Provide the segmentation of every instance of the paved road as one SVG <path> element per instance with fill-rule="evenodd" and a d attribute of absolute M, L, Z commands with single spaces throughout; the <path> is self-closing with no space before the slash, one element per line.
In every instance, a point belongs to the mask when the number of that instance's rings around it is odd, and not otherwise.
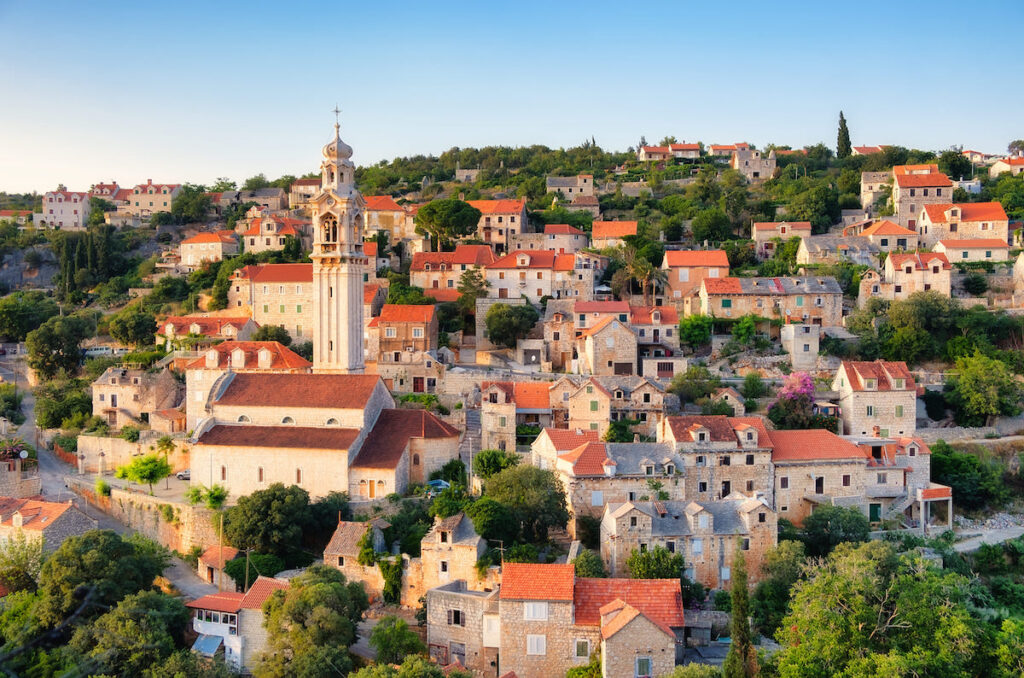
<path fill-rule="evenodd" d="M 1018 526 L 1013 526 L 1005 528 L 985 530 L 982 534 L 954 544 L 954 550 L 961 552 L 970 552 L 976 550 L 983 544 L 994 544 L 1004 542 L 1018 537 L 1024 534 L 1024 527 Z"/>
<path fill-rule="evenodd" d="M 76 508 L 97 521 L 99 528 L 112 530 L 122 535 L 130 535 L 133 531 L 122 523 L 91 506 L 68 489 L 64 476 L 73 473 L 73 469 L 43 447 L 37 450 L 43 497 L 48 501 L 61 502 L 73 500 Z M 216 587 L 204 581 L 183 561 L 178 558 L 172 558 L 172 563 L 163 574 L 186 597 L 192 599 L 217 591 Z M 27 420 L 18 428 L 16 435 L 32 445 L 36 444 L 34 411 L 35 399 L 31 391 L 27 389 L 23 392 L 22 408 Z M 10 363 L 4 363 L 0 368 L 0 375 L 6 381 L 13 380 Z M 18 376 L 19 389 L 26 384 L 23 375 Z"/>

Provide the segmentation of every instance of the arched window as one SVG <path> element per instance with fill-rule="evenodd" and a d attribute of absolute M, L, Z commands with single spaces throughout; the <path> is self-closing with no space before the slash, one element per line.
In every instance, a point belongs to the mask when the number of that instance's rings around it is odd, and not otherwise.
<path fill-rule="evenodd" d="M 293 418 L 289 416 L 287 416 L 282 419 L 282 424 L 290 425 L 295 423 Z"/>
<path fill-rule="evenodd" d="M 222 481 L 226 481 L 226 466 L 221 466 L 221 479 Z"/>
<path fill-rule="evenodd" d="M 413 457 L 413 465 L 417 467 L 420 463 L 420 458 L 418 454 L 414 454 Z"/>
<path fill-rule="evenodd" d="M 238 423 L 249 423 L 252 421 L 251 420 L 248 416 L 244 415 L 240 415 L 237 419 Z"/>
<path fill-rule="evenodd" d="M 332 417 L 327 420 L 326 425 L 331 426 L 336 426 L 340 423 L 337 419 Z"/>
<path fill-rule="evenodd" d="M 264 471 L 263 467 L 258 467 L 258 482 L 262 483 L 263 481 L 264 483 Z"/>
<path fill-rule="evenodd" d="M 296 484 L 301 484 L 302 480 L 302 474 L 301 469 L 296 468 Z"/>

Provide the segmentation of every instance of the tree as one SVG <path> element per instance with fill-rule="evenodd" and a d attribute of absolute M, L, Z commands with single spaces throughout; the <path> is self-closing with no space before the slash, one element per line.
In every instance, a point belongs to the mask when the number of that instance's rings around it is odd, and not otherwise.
<path fill-rule="evenodd" d="M 680 321 L 679 332 L 680 342 L 695 350 L 706 345 L 710 344 L 713 324 L 713 317 L 701 314 L 695 314 L 684 318 Z"/>
<path fill-rule="evenodd" d="M 842 111 L 839 115 L 837 142 L 837 148 L 836 157 L 841 160 L 850 156 L 852 151 L 850 136 L 846 120 Z"/>
<path fill-rule="evenodd" d="M 586 665 L 579 665 L 569 668 L 565 674 L 565 678 L 603 678 L 601 655 L 599 651 L 593 651 L 589 661 Z"/>
<path fill-rule="evenodd" d="M 748 678 L 759 675 L 759 666 L 756 652 L 753 645 L 749 619 L 749 592 L 745 557 L 742 550 L 738 548 L 734 550 L 735 555 L 732 568 L 731 599 L 731 640 L 729 650 L 723 666 L 723 678 Z"/>
<path fill-rule="evenodd" d="M 988 506 L 996 507 L 1005 502 L 1010 496 L 1009 490 L 1002 480 L 1002 471 L 1000 465 L 994 460 L 983 460 L 975 455 L 955 450 L 942 439 L 931 445 L 931 480 L 951 487 L 959 505 L 965 509 L 975 510 Z"/>
<path fill-rule="evenodd" d="M 572 562 L 577 577 L 603 578 L 607 576 L 602 559 L 597 553 L 589 549 L 584 549 L 579 554 Z"/>
<path fill-rule="evenodd" d="M 717 376 L 713 376 L 704 365 L 691 365 L 684 373 L 676 375 L 670 383 L 668 390 L 679 397 L 682 402 L 695 402 L 699 399 L 710 396 L 722 384 Z"/>
<path fill-rule="evenodd" d="M 940 154 L 937 163 L 940 171 L 947 175 L 952 181 L 961 180 L 965 178 L 970 178 L 973 173 L 973 166 L 971 160 L 956 150 L 947 150 Z"/>
<path fill-rule="evenodd" d="M 762 564 L 762 578 L 755 588 L 751 601 L 751 610 L 754 623 L 760 632 L 769 637 L 773 636 L 788 610 L 791 588 L 799 579 L 806 560 L 805 550 L 802 542 L 789 540 L 779 541 L 777 546 L 766 552 Z"/>
<path fill-rule="evenodd" d="M 489 284 L 484 277 L 480 269 L 474 267 L 467 270 L 461 275 L 457 289 L 461 296 L 459 298 L 459 305 L 468 311 L 475 311 L 476 299 L 486 296 Z"/>
<path fill-rule="evenodd" d="M 226 177 L 218 177 L 210 188 L 211 192 L 219 193 L 237 190 L 237 185 L 235 181 L 233 181 Z"/>
<path fill-rule="evenodd" d="M 177 223 L 181 224 L 188 223 L 205 222 L 207 214 L 211 206 L 211 199 L 204 186 L 186 183 L 180 190 L 178 195 L 173 200 L 171 206 L 171 213 Z"/>
<path fill-rule="evenodd" d="M 160 480 L 165 478 L 171 474 L 172 468 L 166 460 L 157 454 L 152 454 L 134 458 L 130 464 L 119 467 L 115 474 L 117 478 L 131 480 L 129 481 L 149 485 L 149 495 L 153 495 L 153 485 Z"/>
<path fill-rule="evenodd" d="M 109 324 L 109 334 L 119 342 L 137 347 L 153 345 L 157 328 L 155 317 L 140 306 L 132 306 L 113 317 Z"/>
<path fill-rule="evenodd" d="M 0 544 L 0 583 L 10 592 L 25 590 L 32 591 L 36 590 L 41 568 L 45 558 L 42 538 L 27 537 L 24 531 L 18 531 Z"/>
<path fill-rule="evenodd" d="M 480 451 L 474 456 L 472 466 L 475 474 L 484 480 L 488 479 L 495 474 L 507 468 L 517 465 L 519 461 L 519 456 L 513 452 L 508 452 L 495 449 L 486 449 Z"/>
<path fill-rule="evenodd" d="M 29 332 L 25 339 L 28 353 L 28 364 L 42 379 L 51 379 L 62 370 L 70 374 L 77 371 L 81 357 L 81 342 L 94 332 L 94 325 L 85 318 L 77 316 L 58 316 L 50 318 L 37 329 Z"/>
<path fill-rule="evenodd" d="M 927 564 L 917 553 L 898 554 L 889 543 L 875 541 L 860 545 L 844 544 L 810 572 L 809 578 L 794 585 L 790 612 L 785 618 L 776 637 L 785 646 L 777 656 L 778 676 L 961 676 L 978 675 L 971 665 L 978 650 L 981 631 L 965 606 L 970 596 L 970 581 L 958 574 Z"/>
<path fill-rule="evenodd" d="M 1002 623 L 997 639 L 996 656 L 1000 672 L 998 676 L 1008 678 L 1024 675 L 1024 621 L 1017 619 L 1005 619 Z"/>
<path fill-rule="evenodd" d="M 270 187 L 270 183 L 263 172 L 249 178 L 243 183 L 242 190 L 245 191 L 253 191 Z"/>
<path fill-rule="evenodd" d="M 508 348 L 515 348 L 519 340 L 526 337 L 539 319 L 539 312 L 530 304 L 516 305 L 497 303 L 488 309 L 485 319 L 488 337 L 494 344 Z"/>
<path fill-rule="evenodd" d="M 151 667 L 143 674 L 145 678 L 232 678 L 236 675 L 223 661 L 211 661 L 204 657 L 187 649 L 175 651 L 162 662 Z"/>
<path fill-rule="evenodd" d="M 421 207 L 416 214 L 415 220 L 417 233 L 430 236 L 436 251 L 451 247 L 452 242 L 475 233 L 481 216 L 481 211 L 466 202 L 455 198 L 448 198 L 433 201 Z"/>
<path fill-rule="evenodd" d="M 111 607 L 124 597 L 150 588 L 155 578 L 169 565 L 170 557 L 165 549 L 144 538 L 124 539 L 110 530 L 92 530 L 81 535 L 69 537 L 45 561 L 39 574 L 39 590 L 41 597 L 37 612 L 41 623 L 49 628 L 55 626 L 82 605 L 82 616 L 88 618 Z"/>
<path fill-rule="evenodd" d="M 514 515 L 508 507 L 488 496 L 485 496 L 465 507 L 466 513 L 472 521 L 477 534 L 489 541 L 500 541 L 508 544 L 514 541 L 519 532 L 519 526 Z"/>
<path fill-rule="evenodd" d="M 639 425 L 641 421 L 633 419 L 619 419 L 609 423 L 608 428 L 602 436 L 602 441 L 607 442 L 613 442 L 626 443 L 634 441 L 634 432 L 632 428 Z"/>
<path fill-rule="evenodd" d="M 185 627 L 191 615 L 180 599 L 155 591 L 145 591 L 125 597 L 109 612 L 100 616 L 90 625 L 78 627 L 68 644 L 82 659 L 90 675 L 141 675 L 153 665 L 168 658 L 182 640 Z"/>
<path fill-rule="evenodd" d="M 288 346 L 292 343 L 292 338 L 289 333 L 283 326 L 277 325 L 263 325 L 257 329 L 252 338 L 253 341 L 272 341 L 281 343 L 284 346 Z"/>
<path fill-rule="evenodd" d="M 684 560 L 682 555 L 678 553 L 671 553 L 663 546 L 657 545 L 646 551 L 633 550 L 627 561 L 627 568 L 630 578 L 637 579 L 675 579 L 679 578 L 684 568 Z"/>
<path fill-rule="evenodd" d="M 731 332 L 735 340 L 744 345 L 749 345 L 753 340 L 756 333 L 756 318 L 752 315 L 748 314 L 741 317 L 732 327 Z"/>
<path fill-rule="evenodd" d="M 728 215 L 718 207 L 703 210 L 696 215 L 692 221 L 691 228 L 694 240 L 699 243 L 705 241 L 714 243 L 729 239 L 732 235 L 732 225 Z"/>
<path fill-rule="evenodd" d="M 1009 154 L 1020 154 L 1024 153 L 1024 139 L 1020 139 L 1009 142 L 1007 149 Z"/>
<path fill-rule="evenodd" d="M 445 670 L 439 665 L 421 655 L 408 655 L 398 668 L 383 663 L 379 663 L 368 666 L 350 674 L 348 678 L 472 678 L 470 673 L 459 670 Z"/>
<path fill-rule="evenodd" d="M 452 485 L 440 492 L 434 499 L 430 506 L 429 511 L 430 515 L 434 517 L 447 518 L 455 515 L 464 510 L 468 506 L 471 501 L 463 485 Z"/>
<path fill-rule="evenodd" d="M 397 616 L 389 615 L 380 619 L 374 627 L 369 638 L 369 644 L 377 653 L 377 660 L 382 663 L 395 664 L 402 660 L 405 656 L 426 653 L 426 647 L 415 632 L 410 628 L 405 620 Z"/>
<path fill-rule="evenodd" d="M 34 291 L 13 293 L 0 299 L 0 335 L 13 342 L 19 342 L 24 341 L 27 334 L 40 326 L 52 317 L 58 315 L 59 310 L 55 301 L 41 292 Z"/>
<path fill-rule="evenodd" d="M 761 376 L 758 372 L 750 372 L 745 376 L 743 385 L 741 388 L 743 397 L 748 400 L 762 397 L 767 394 L 767 388 Z"/>
<path fill-rule="evenodd" d="M 247 591 L 260 576 L 272 577 L 285 569 L 285 562 L 278 556 L 271 554 L 250 553 L 248 557 L 236 557 L 225 564 L 223 570 L 235 583 L 237 587 Z"/>
<path fill-rule="evenodd" d="M 289 564 L 298 556 L 305 528 L 310 525 L 312 517 L 308 492 L 300 487 L 293 485 L 286 488 L 282 483 L 274 483 L 267 488 L 239 498 L 237 504 L 226 511 L 224 533 L 231 545 L 239 549 L 251 549 L 258 552 L 279 555 Z"/>
<path fill-rule="evenodd" d="M 845 542 L 863 542 L 869 540 L 870 526 L 868 519 L 859 509 L 828 505 L 818 506 L 813 513 L 804 520 L 801 538 L 810 556 L 826 556 L 839 544 Z"/>
<path fill-rule="evenodd" d="M 352 665 L 347 650 L 357 639 L 357 625 L 370 605 L 362 582 L 348 582 L 340 571 L 327 565 L 315 564 L 301 575 L 292 579 L 288 590 L 276 590 L 264 604 L 264 625 L 267 630 L 267 649 L 261 656 L 254 674 L 260 678 L 281 678 L 296 676 L 315 678 L 347 674 Z"/>
<path fill-rule="evenodd" d="M 983 274 L 976 272 L 968 274 L 964 279 L 963 284 L 964 290 L 973 296 L 979 296 L 988 290 L 988 284 L 987 277 Z"/>
<path fill-rule="evenodd" d="M 950 379 L 952 390 L 946 395 L 956 415 L 958 423 L 965 425 L 985 425 L 994 417 L 1004 415 L 1015 415 L 1019 413 L 1022 390 L 1020 385 L 1003 362 L 987 356 L 977 350 L 973 356 L 957 359 L 957 375 Z"/>
<path fill-rule="evenodd" d="M 507 506 L 514 516 L 523 540 L 530 542 L 546 539 L 549 528 L 564 528 L 568 524 L 569 514 L 564 489 L 552 471 L 525 465 L 518 465 L 499 472 L 486 481 L 485 488 L 488 497 Z"/>

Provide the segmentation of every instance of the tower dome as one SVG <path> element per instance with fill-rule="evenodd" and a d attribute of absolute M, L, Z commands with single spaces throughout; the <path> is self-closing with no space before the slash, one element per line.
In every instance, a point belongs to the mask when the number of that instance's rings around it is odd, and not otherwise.
<path fill-rule="evenodd" d="M 351 164 L 349 160 L 353 151 L 351 147 L 341 140 L 340 135 L 340 124 L 336 123 L 334 127 L 335 131 L 334 138 L 325 145 L 322 150 L 322 154 L 326 160 L 335 162 L 339 164 Z"/>

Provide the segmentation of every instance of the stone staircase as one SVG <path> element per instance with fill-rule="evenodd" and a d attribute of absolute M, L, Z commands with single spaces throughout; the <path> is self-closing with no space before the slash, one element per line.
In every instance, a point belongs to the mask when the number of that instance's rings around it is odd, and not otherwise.
<path fill-rule="evenodd" d="M 470 466 L 472 455 L 480 451 L 481 441 L 481 426 L 480 409 L 469 408 L 465 410 L 465 433 L 460 442 L 459 451 L 460 459 L 466 464 L 467 468 Z"/>

